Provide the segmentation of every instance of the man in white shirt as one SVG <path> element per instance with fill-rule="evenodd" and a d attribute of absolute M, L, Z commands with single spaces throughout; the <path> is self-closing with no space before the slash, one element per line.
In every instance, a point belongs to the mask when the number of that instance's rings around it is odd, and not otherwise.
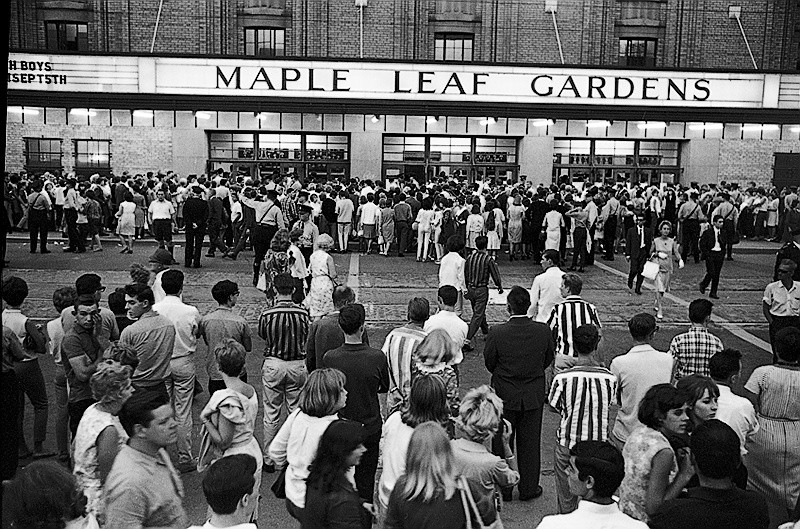
<path fill-rule="evenodd" d="M 366 242 L 366 254 L 370 253 L 373 240 L 377 237 L 376 224 L 380 216 L 380 209 L 374 202 L 374 195 L 371 193 L 367 195 L 367 202 L 360 206 L 361 215 L 359 220 L 360 222 L 359 230 L 363 230 L 363 237 Z"/>
<path fill-rule="evenodd" d="M 770 342 L 774 343 L 775 334 L 781 329 L 787 327 L 800 327 L 800 282 L 792 279 L 797 268 L 797 263 L 790 259 L 782 259 L 777 267 L 778 280 L 767 285 L 764 292 L 762 303 L 763 313 L 769 324 Z M 777 361 L 777 357 L 773 352 L 773 363 Z"/>
<path fill-rule="evenodd" d="M 541 264 L 544 271 L 535 277 L 530 290 L 531 300 L 531 305 L 527 315 L 538 322 L 547 323 L 555 305 L 564 301 L 561 291 L 562 280 L 565 273 L 559 268 L 560 262 L 559 252 L 555 250 L 545 250 L 542 255 Z"/>
<path fill-rule="evenodd" d="M 192 406 L 196 376 L 193 356 L 196 350 L 199 331 L 200 315 L 198 309 L 182 302 L 180 296 L 183 290 L 184 274 L 179 270 L 165 270 L 162 276 L 162 284 L 166 297 L 153 305 L 153 310 L 170 320 L 175 328 L 175 337 L 170 366 L 171 373 L 166 377 L 165 381 L 178 425 L 178 438 L 176 447 L 178 455 L 178 470 L 184 473 L 193 470 L 197 465 L 191 451 L 192 443 Z"/>
<path fill-rule="evenodd" d="M 575 444 L 570 450 L 570 464 L 567 471 L 570 492 L 581 498 L 577 510 L 567 514 L 544 516 L 537 529 L 647 529 L 647 524 L 622 513 L 612 496 L 621 483 L 625 473 L 625 462 L 620 451 L 608 442 L 598 441 L 582 441 Z"/>
<path fill-rule="evenodd" d="M 455 306 L 455 313 L 460 317 L 463 311 L 464 293 L 467 291 L 464 272 L 465 260 L 459 253 L 464 247 L 464 241 L 462 237 L 458 235 L 452 235 L 447 242 L 447 254 L 441 259 L 439 270 L 439 287 L 449 285 L 455 287 L 458 292 L 458 299 Z"/>
<path fill-rule="evenodd" d="M 715 418 L 729 425 L 736 433 L 740 440 L 741 455 L 745 456 L 747 452 L 746 445 L 747 439 L 759 430 L 759 425 L 753 404 L 746 398 L 734 394 L 731 389 L 731 385 L 740 377 L 742 352 L 729 348 L 717 353 L 710 358 L 709 365 L 710 372 L 719 389 L 718 406 Z"/>
<path fill-rule="evenodd" d="M 455 313 L 455 305 L 458 299 L 458 292 L 454 286 L 446 285 L 439 288 L 437 296 L 438 300 L 439 311 L 428 319 L 425 323 L 424 328 L 424 333 L 429 333 L 436 329 L 441 329 L 448 333 L 455 345 L 455 353 L 453 358 L 450 363 L 452 365 L 460 364 L 463 360 L 463 354 L 462 349 L 467 343 L 468 324 Z"/>
<path fill-rule="evenodd" d="M 609 439 L 621 450 L 632 431 L 642 425 L 638 419 L 638 406 L 647 391 L 656 384 L 670 383 L 674 361 L 670 354 L 656 350 L 650 345 L 657 328 L 655 317 L 647 313 L 641 313 L 632 317 L 628 324 L 630 333 L 634 341 L 634 346 L 625 354 L 612 359 L 610 371 L 617 377 L 618 401 L 620 407 Z"/>
<path fill-rule="evenodd" d="M 157 200 L 153 201 L 148 208 L 148 214 L 150 225 L 152 226 L 153 234 L 159 244 L 159 248 L 167 248 L 171 255 L 173 252 L 172 231 L 172 227 L 176 212 L 172 202 L 165 199 L 165 193 L 163 189 L 156 192 Z"/>

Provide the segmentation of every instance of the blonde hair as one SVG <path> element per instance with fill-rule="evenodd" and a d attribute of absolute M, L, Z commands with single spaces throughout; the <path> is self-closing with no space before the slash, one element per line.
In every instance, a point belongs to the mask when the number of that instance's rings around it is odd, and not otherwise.
<path fill-rule="evenodd" d="M 425 502 L 432 500 L 435 495 L 442 494 L 445 500 L 449 500 L 455 493 L 457 488 L 457 475 L 454 466 L 454 459 L 450 441 L 444 429 L 440 424 L 433 422 L 426 422 L 416 427 L 412 435 L 407 449 L 405 471 L 406 481 L 402 492 L 404 499 L 408 501 L 419 497 Z"/>
<path fill-rule="evenodd" d="M 423 340 L 419 345 L 414 353 L 418 361 L 424 364 L 427 360 L 432 359 L 437 363 L 443 362 L 447 364 L 455 355 L 455 351 L 456 345 L 448 333 L 442 329 L 433 329 Z"/>
<path fill-rule="evenodd" d="M 238 376 L 244 368 L 246 361 L 246 350 L 242 345 L 233 339 L 227 338 L 216 346 L 213 353 L 220 371 L 225 374 L 232 377 Z"/>
<path fill-rule="evenodd" d="M 498 431 L 503 411 L 503 403 L 492 388 L 487 385 L 483 385 L 469 391 L 463 399 L 459 409 L 459 417 L 455 420 L 470 440 L 479 443 L 483 443 Z"/>
<path fill-rule="evenodd" d="M 298 405 L 302 412 L 312 417 L 325 417 L 331 415 L 340 409 L 339 403 L 346 381 L 346 376 L 341 370 L 330 368 L 315 369 L 309 376 L 299 395 Z"/>
<path fill-rule="evenodd" d="M 110 346 L 103 352 L 103 360 L 112 360 L 129 367 L 133 370 L 135 370 L 139 363 L 138 356 L 135 349 L 129 345 L 121 343 L 117 341 L 118 342 L 112 342 Z"/>
<path fill-rule="evenodd" d="M 105 360 L 98 365 L 89 382 L 93 397 L 99 402 L 105 404 L 117 402 L 121 400 L 123 390 L 130 386 L 130 378 L 132 371 L 130 367 L 126 365 L 122 365 L 114 360 Z"/>
<path fill-rule="evenodd" d="M 334 242 L 331 236 L 327 234 L 320 234 L 317 238 L 315 245 L 315 249 L 320 249 L 326 251 L 328 251 L 334 247 Z"/>

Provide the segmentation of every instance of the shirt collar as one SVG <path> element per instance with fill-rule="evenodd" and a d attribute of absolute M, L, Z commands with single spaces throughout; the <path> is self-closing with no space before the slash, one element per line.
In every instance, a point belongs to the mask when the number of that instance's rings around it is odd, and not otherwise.
<path fill-rule="evenodd" d="M 701 487 L 692 488 L 687 492 L 688 496 L 712 502 L 720 502 L 720 503 L 729 501 L 739 495 L 739 491 L 735 488 L 725 489 L 716 489 L 700 486 Z"/>
<path fill-rule="evenodd" d="M 580 500 L 577 509 L 583 513 L 595 515 L 606 514 L 612 514 L 619 511 L 617 503 L 613 503 L 606 505 L 599 504 L 588 500 Z"/>
<path fill-rule="evenodd" d="M 652 351 L 655 352 L 659 352 L 653 348 L 650 344 L 639 344 L 641 345 L 636 345 L 632 347 L 629 351 L 629 353 L 633 353 L 648 352 Z"/>
<path fill-rule="evenodd" d="M 527 314 L 522 314 L 518 315 L 512 315 L 508 318 L 511 320 L 516 318 L 517 319 L 523 318 L 528 319 L 528 318 Z"/>

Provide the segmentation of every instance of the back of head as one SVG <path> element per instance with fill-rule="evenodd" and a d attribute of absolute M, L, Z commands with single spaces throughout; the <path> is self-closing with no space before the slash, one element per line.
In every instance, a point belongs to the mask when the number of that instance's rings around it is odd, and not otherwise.
<path fill-rule="evenodd" d="M 310 466 L 307 482 L 310 487 L 317 487 L 324 491 L 329 491 L 332 484 L 345 478 L 345 474 L 350 466 L 349 456 L 357 447 L 363 443 L 366 435 L 363 425 L 355 421 L 340 419 L 330 423 L 321 436 L 316 455 Z"/>
<path fill-rule="evenodd" d="M 422 324 L 430 318 L 430 305 L 427 298 L 419 297 L 415 297 L 410 300 L 408 304 L 408 317 L 409 321 L 414 322 L 418 324 Z"/>
<path fill-rule="evenodd" d="M 462 400 L 459 410 L 458 424 L 470 440 L 482 444 L 497 433 L 502 418 L 503 402 L 497 395 L 493 389 L 486 384 L 469 391 Z"/>
<path fill-rule="evenodd" d="M 488 245 L 488 239 L 486 236 L 482 235 L 477 237 L 476 236 L 475 242 L 476 248 L 479 250 L 486 250 Z"/>
<path fill-rule="evenodd" d="M 234 513 L 243 497 L 254 492 L 255 479 L 254 475 L 257 467 L 256 459 L 252 455 L 246 454 L 235 454 L 223 457 L 212 464 L 203 478 L 202 485 L 204 495 L 209 506 L 214 513 L 225 515 Z"/>
<path fill-rule="evenodd" d="M 345 306 L 340 309 L 338 320 L 340 326 L 346 335 L 353 335 L 363 326 L 365 319 L 365 310 L 362 304 L 353 303 Z"/>
<path fill-rule="evenodd" d="M 446 244 L 447 250 L 449 252 L 459 252 L 464 249 L 465 243 L 463 237 L 457 234 L 456 234 L 449 237 Z"/>
<path fill-rule="evenodd" d="M 78 296 L 75 288 L 71 286 L 67 287 L 63 287 L 55 290 L 53 294 L 53 305 L 60 314 L 65 308 L 73 306 L 75 298 Z M 124 311 L 124 294 L 123 292 L 122 297 L 123 313 Z M 113 309 L 111 306 L 111 295 L 109 295 L 109 306 Z"/>
<path fill-rule="evenodd" d="M 355 302 L 355 293 L 352 288 L 344 285 L 340 285 L 335 287 L 332 294 L 333 304 L 336 309 L 340 309 L 346 305 Z"/>
<path fill-rule="evenodd" d="M 420 498 L 424 501 L 430 501 L 435 495 L 442 494 L 447 500 L 456 492 L 456 474 L 454 469 L 452 448 L 448 437 L 444 429 L 440 424 L 433 422 L 427 422 L 417 426 L 414 430 L 409 443 L 406 455 L 406 481 L 402 495 L 405 500 Z"/>
<path fill-rule="evenodd" d="M 346 382 L 346 375 L 338 369 L 328 368 L 315 369 L 310 373 L 306 382 L 301 389 L 298 401 L 298 406 L 303 413 L 312 417 L 325 417 L 331 415 L 340 409 L 342 393 Z"/>
<path fill-rule="evenodd" d="M 439 288 L 437 293 L 438 297 L 445 306 L 454 306 L 458 299 L 458 290 L 454 286 L 450 285 L 444 285 Z"/>
<path fill-rule="evenodd" d="M 275 289 L 279 295 L 283 296 L 287 296 L 291 295 L 294 291 L 295 287 L 294 280 L 290 274 L 286 273 L 282 273 L 275 276 L 273 280 L 273 284 Z"/>
<path fill-rule="evenodd" d="M 722 382 L 728 380 L 731 376 L 736 374 L 740 371 L 742 354 L 738 349 L 726 348 L 712 356 L 709 361 L 709 371 L 712 379 Z"/>
<path fill-rule="evenodd" d="M 22 529 L 60 529 L 66 526 L 65 522 L 75 520 L 85 515 L 86 499 L 80 490 L 74 476 L 66 469 L 53 461 L 35 461 L 18 470 L 15 478 L 8 484 L 4 483 L 3 517 L 13 521 L 12 527 Z"/>
<path fill-rule="evenodd" d="M 593 490 L 597 497 L 604 498 L 610 498 L 622 482 L 625 474 L 625 463 L 621 452 L 615 446 L 608 442 L 598 441 L 579 441 L 570 450 L 570 456 L 575 457 L 575 466 L 578 471 L 578 479 L 585 482 L 590 475 L 594 481 Z"/>
<path fill-rule="evenodd" d="M 184 280 L 184 275 L 182 271 L 175 269 L 170 269 L 163 272 L 161 280 L 162 282 L 162 287 L 166 295 L 177 296 L 183 288 Z"/>
<path fill-rule="evenodd" d="M 522 315 L 526 314 L 531 304 L 530 297 L 530 293 L 525 289 L 519 286 L 513 286 L 507 296 L 507 305 L 511 315 Z"/>
<path fill-rule="evenodd" d="M 447 400 L 447 390 L 441 377 L 433 375 L 423 375 L 415 378 L 412 384 L 408 402 L 402 413 L 402 420 L 404 424 L 414 428 L 420 424 L 431 421 L 442 424 L 447 422 L 449 418 L 449 410 Z"/>
<path fill-rule="evenodd" d="M 29 292 L 28 285 L 24 279 L 15 276 L 5 277 L 2 283 L 2 298 L 9 306 L 18 307 L 23 303 Z"/>
<path fill-rule="evenodd" d="M 115 291 L 110 293 L 108 296 L 108 304 L 111 311 L 116 315 L 125 315 L 126 311 L 126 307 L 124 287 L 118 287 Z"/>
<path fill-rule="evenodd" d="M 691 452 L 698 471 L 701 476 L 714 479 L 732 478 L 740 463 L 740 439 L 734 430 L 728 425 L 716 419 L 711 419 L 698 426 L 693 430 L 690 442 Z"/>
<path fill-rule="evenodd" d="M 221 372 L 231 377 L 236 377 L 240 375 L 244 368 L 246 360 L 246 350 L 240 343 L 233 339 L 229 338 L 224 340 L 217 345 L 212 353 L 214 356 Z"/>
<path fill-rule="evenodd" d="M 652 336 L 656 328 L 656 321 L 654 315 L 647 313 L 640 313 L 633 316 L 628 322 L 629 331 L 633 339 L 639 341 L 643 341 Z"/>
<path fill-rule="evenodd" d="M 542 255 L 544 259 L 546 259 L 552 262 L 554 266 L 560 266 L 560 255 L 558 251 L 550 249 L 544 251 Z"/>
<path fill-rule="evenodd" d="M 578 274 L 572 273 L 566 273 L 563 277 L 563 283 L 570 295 L 580 295 L 582 291 L 583 283 L 583 279 Z"/>
<path fill-rule="evenodd" d="M 449 334 L 444 329 L 433 329 L 422 341 L 417 348 L 414 354 L 419 361 L 423 363 L 432 359 L 434 363 L 444 362 L 447 363 L 454 357 L 456 346 Z"/>
<path fill-rule="evenodd" d="M 594 352 L 597 348 L 600 338 L 600 337 L 597 327 L 592 324 L 585 324 L 578 327 L 573 334 L 573 342 L 576 352 L 581 355 L 588 355 Z"/>
<path fill-rule="evenodd" d="M 711 315 L 713 307 L 713 303 L 707 299 L 701 298 L 692 301 L 689 305 L 689 318 L 692 323 L 701 324 L 705 322 Z"/>
<path fill-rule="evenodd" d="M 800 330 L 796 327 L 786 327 L 778 331 L 775 335 L 773 344 L 774 350 L 779 359 L 788 363 L 797 363 L 800 356 Z"/>
<path fill-rule="evenodd" d="M 226 279 L 218 282 L 213 286 L 211 292 L 212 296 L 217 303 L 222 304 L 227 303 L 233 295 L 239 292 L 238 286 L 235 282 Z"/>

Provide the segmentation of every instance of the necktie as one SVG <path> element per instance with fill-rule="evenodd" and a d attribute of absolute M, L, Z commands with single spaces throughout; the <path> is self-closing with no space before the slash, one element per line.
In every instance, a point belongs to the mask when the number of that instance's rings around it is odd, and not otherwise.
<path fill-rule="evenodd" d="M 640 228 L 639 230 L 640 242 L 640 248 L 642 248 L 645 246 L 644 237 L 643 228 Z"/>

